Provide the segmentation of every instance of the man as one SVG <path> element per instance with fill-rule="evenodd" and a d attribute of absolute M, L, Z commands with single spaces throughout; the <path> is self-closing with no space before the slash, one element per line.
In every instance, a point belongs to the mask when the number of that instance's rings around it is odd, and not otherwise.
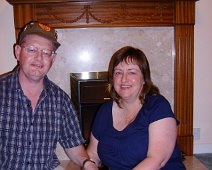
<path fill-rule="evenodd" d="M 10 169 L 15 170 L 49 170 L 54 169 L 60 164 L 55 153 L 57 142 L 59 142 L 64 148 L 70 159 L 77 164 L 85 169 L 95 170 L 98 169 L 93 161 L 89 157 L 86 152 L 83 145 L 84 141 L 81 134 L 78 120 L 71 101 L 68 95 L 56 85 L 48 79 L 47 74 L 52 65 L 55 60 L 57 48 L 61 45 L 57 40 L 57 34 L 55 30 L 44 24 L 36 22 L 31 22 L 25 26 L 19 36 L 18 42 L 15 46 L 14 50 L 18 65 L 12 72 L 0 78 L 0 170 L 6 170 Z"/>

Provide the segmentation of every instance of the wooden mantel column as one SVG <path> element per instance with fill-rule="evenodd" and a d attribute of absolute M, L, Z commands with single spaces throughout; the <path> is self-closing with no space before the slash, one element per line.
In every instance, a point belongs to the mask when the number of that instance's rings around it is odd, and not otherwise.
<path fill-rule="evenodd" d="M 195 13 L 195 2 L 198 0 L 136 0 L 132 1 L 118 0 L 57 0 L 6 0 L 13 5 L 16 34 L 17 36 L 22 26 L 31 21 L 39 21 L 50 25 L 55 28 L 74 28 L 97 27 L 156 27 L 160 26 L 167 27 L 175 27 L 175 49 L 176 53 L 175 62 L 175 78 L 174 82 L 175 86 L 174 93 L 175 91 L 174 102 L 174 111 L 177 117 L 181 121 L 178 130 L 178 142 L 182 151 L 188 155 L 193 155 L 193 95 L 194 45 L 194 35 Z"/>
<path fill-rule="evenodd" d="M 178 142 L 182 151 L 183 151 L 188 155 L 193 155 L 193 85 L 194 55 L 194 34 L 195 12 L 195 1 L 180 1 L 180 0 L 176 2 L 176 21 L 175 28 L 176 58 L 175 86 L 175 112 L 177 117 L 180 121 L 180 125 L 178 130 Z"/>
<path fill-rule="evenodd" d="M 23 26 L 24 25 L 30 21 L 34 20 L 34 7 L 33 9 L 34 5 L 32 4 L 20 4 L 18 5 L 14 5 L 13 9 L 14 13 L 14 20 L 16 32 L 16 37 L 18 37 L 18 34 Z"/>

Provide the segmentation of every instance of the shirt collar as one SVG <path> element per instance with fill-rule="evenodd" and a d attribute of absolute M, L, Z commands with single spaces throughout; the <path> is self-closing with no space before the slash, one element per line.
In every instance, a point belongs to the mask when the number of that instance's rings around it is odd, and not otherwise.
<path fill-rule="evenodd" d="M 18 67 L 16 68 L 15 68 L 11 75 L 11 85 L 12 89 L 17 90 L 21 90 L 21 86 L 19 82 L 19 78 L 18 74 L 19 70 L 19 67 Z"/>

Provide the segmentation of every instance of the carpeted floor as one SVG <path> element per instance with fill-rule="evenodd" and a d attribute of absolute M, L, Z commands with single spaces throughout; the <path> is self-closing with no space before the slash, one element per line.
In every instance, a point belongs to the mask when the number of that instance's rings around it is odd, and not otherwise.
<path fill-rule="evenodd" d="M 212 153 L 205 153 L 203 154 L 194 154 L 194 156 L 198 159 L 207 167 L 208 167 L 209 170 L 212 170 Z"/>

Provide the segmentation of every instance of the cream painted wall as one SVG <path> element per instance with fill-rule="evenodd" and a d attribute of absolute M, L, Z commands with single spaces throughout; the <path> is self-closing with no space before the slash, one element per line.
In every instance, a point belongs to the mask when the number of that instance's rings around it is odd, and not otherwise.
<path fill-rule="evenodd" d="M 211 62 L 210 58 L 212 54 L 212 22 L 210 22 L 210 18 L 212 18 L 212 12 L 210 8 L 212 5 L 212 0 L 200 0 L 196 2 L 196 16 L 195 35 L 194 68 L 194 128 L 200 128 L 200 139 L 194 140 L 194 153 L 205 153 L 209 152 L 212 153 L 212 135 L 211 131 L 212 127 L 211 123 L 212 117 L 212 102 L 211 98 L 212 90 L 212 76 L 210 75 L 212 72 Z M 15 35 L 13 19 L 13 10 L 11 5 L 5 0 L 0 0 L 0 47 L 0 74 L 10 70 L 16 65 L 16 61 L 14 57 L 12 49 L 15 41 Z"/>
<path fill-rule="evenodd" d="M 13 54 L 13 45 L 15 41 L 14 18 L 13 20 L 13 9 L 11 5 L 5 0 L 0 0 L 0 47 L 0 74 L 1 74 L 10 70 L 14 68 L 16 64 L 16 60 Z"/>
<path fill-rule="evenodd" d="M 211 61 L 212 55 L 212 24 L 211 20 L 212 16 L 212 9 L 211 11 L 212 1 L 210 0 L 200 0 L 196 2 L 196 16 L 195 35 L 194 68 L 194 124 L 194 128 L 200 128 L 200 139 L 194 140 L 194 153 L 212 153 L 212 122 L 211 124 L 212 118 L 212 101 L 211 97 L 212 91 L 212 65 L 211 67 L 212 59 Z"/>

